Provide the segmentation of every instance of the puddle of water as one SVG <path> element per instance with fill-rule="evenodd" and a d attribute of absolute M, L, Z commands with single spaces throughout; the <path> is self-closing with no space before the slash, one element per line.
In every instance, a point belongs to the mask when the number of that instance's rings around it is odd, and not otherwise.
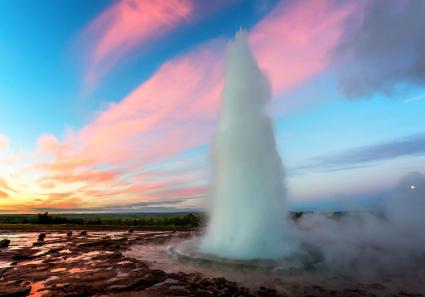
<path fill-rule="evenodd" d="M 44 260 L 43 259 L 41 260 L 34 260 L 26 262 L 21 263 L 20 265 L 35 265 L 42 264 Z"/>
<path fill-rule="evenodd" d="M 10 264 L 12 263 L 8 262 L 0 261 L 0 268 L 6 268 L 10 267 Z"/>
<path fill-rule="evenodd" d="M 154 237 L 161 236 L 165 236 L 170 233 L 173 233 L 167 231 L 158 233 L 158 231 L 134 231 L 131 235 L 126 232 L 128 231 L 92 231 L 94 232 L 86 231 L 88 232 L 86 236 L 81 236 L 79 235 L 82 230 L 73 230 L 75 235 L 71 238 L 77 238 L 81 239 L 85 238 L 94 239 L 100 239 L 108 235 L 112 239 L 117 239 L 126 237 L 131 238 L 136 238 L 140 236 L 151 235 Z M 40 232 L 20 232 L 4 230 L 0 230 L 0 240 L 5 239 L 11 240 L 11 245 L 10 243 L 9 249 L 13 250 L 18 249 L 25 247 L 32 247 L 33 243 L 37 241 Z M 41 248 L 47 245 L 49 249 L 56 247 L 60 247 L 62 246 L 71 239 L 66 236 L 66 231 L 56 231 L 50 232 L 46 232 L 46 240 Z M 56 241 L 62 241 L 65 240 L 65 242 L 53 243 Z"/>
<path fill-rule="evenodd" d="M 31 290 L 29 295 L 27 296 L 32 297 L 40 297 L 48 293 L 50 291 L 46 290 L 45 289 L 44 283 L 42 280 L 41 282 L 37 282 L 31 285 Z"/>
<path fill-rule="evenodd" d="M 73 268 L 69 270 L 69 273 L 73 274 L 76 273 L 81 273 L 85 272 L 96 271 L 93 269 L 77 268 Z"/>
<path fill-rule="evenodd" d="M 62 272 L 68 270 L 65 268 L 57 268 L 49 271 L 53 273 L 59 272 Z"/>
<path fill-rule="evenodd" d="M 41 250 L 32 255 L 33 257 L 37 257 L 42 256 L 46 254 L 47 254 L 48 250 Z"/>
<path fill-rule="evenodd" d="M 113 252 L 106 251 L 101 253 L 100 251 L 95 251 L 86 253 L 76 256 L 72 257 L 69 257 L 64 261 L 68 263 L 73 262 L 79 262 L 83 261 L 88 262 L 93 262 L 93 260 L 92 258 L 102 254 L 113 254 Z"/>
<path fill-rule="evenodd" d="M 313 274 L 303 275 L 303 278 L 297 275 L 293 275 L 287 274 L 283 275 L 272 271 L 266 271 L 240 268 L 229 266 L 218 266 L 213 263 L 209 264 L 197 265 L 187 261 L 179 261 L 168 254 L 166 245 L 134 245 L 129 250 L 124 253 L 124 256 L 141 260 L 149 263 L 152 268 L 162 270 L 168 273 L 186 272 L 187 273 L 200 273 L 205 277 L 223 277 L 231 281 L 234 281 L 247 287 L 253 289 L 264 286 L 285 291 L 284 285 L 279 282 L 286 281 L 298 282 L 300 277 L 304 283 L 308 283 L 307 276 L 314 280 L 316 276 Z"/>

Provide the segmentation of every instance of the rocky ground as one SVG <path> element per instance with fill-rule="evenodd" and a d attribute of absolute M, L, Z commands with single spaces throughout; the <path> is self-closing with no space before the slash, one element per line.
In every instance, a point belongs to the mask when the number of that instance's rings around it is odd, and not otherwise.
<path fill-rule="evenodd" d="M 39 233 L 20 235 L 16 232 L 9 236 L 11 241 L 10 246 L 0 248 L 0 297 L 13 296 L 142 296 L 348 296 L 425 296 L 405 291 L 394 293 L 387 291 L 384 286 L 377 284 L 363 285 L 359 284 L 352 288 L 329 289 L 319 285 L 300 285 L 300 283 L 289 284 L 286 292 L 278 292 L 271 288 L 259 287 L 252 290 L 222 278 L 205 277 L 199 273 L 169 273 L 150 267 L 146 262 L 124 256 L 123 253 L 132 245 L 137 244 L 164 243 L 168 240 L 190 236 L 190 232 L 150 232 L 144 231 L 132 232 L 122 231 L 100 232 L 90 231 L 86 233 L 75 230 L 72 235 L 63 230 L 59 232 L 46 232 L 44 240 L 38 240 Z"/>

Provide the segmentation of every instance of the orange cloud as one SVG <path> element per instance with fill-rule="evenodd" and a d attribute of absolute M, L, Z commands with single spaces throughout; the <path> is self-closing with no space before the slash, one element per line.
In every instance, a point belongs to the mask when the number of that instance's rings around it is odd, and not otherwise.
<path fill-rule="evenodd" d="M 37 139 L 38 151 L 39 155 L 43 156 L 46 155 L 60 156 L 61 152 L 66 148 L 66 145 L 62 144 L 55 136 L 51 135 L 42 135 Z"/>
<path fill-rule="evenodd" d="M 98 113 L 94 119 L 83 128 L 68 136 L 61 142 L 49 135 L 39 139 L 39 149 L 53 158 L 37 166 L 46 173 L 41 179 L 42 183 L 54 184 L 56 189 L 69 183 L 85 182 L 84 186 L 76 190 L 79 202 L 95 198 L 97 204 L 113 203 L 115 198 L 122 202 L 137 199 L 174 199 L 178 196 L 202 195 L 205 191 L 205 186 L 192 183 L 197 178 L 192 175 L 171 178 L 154 165 L 177 158 L 179 154 L 209 142 L 212 138 L 214 126 L 219 110 L 220 94 L 222 88 L 223 56 L 226 41 L 219 39 L 204 44 L 183 55 L 166 62 L 152 76 L 119 102 L 110 104 L 108 108 Z M 351 3 L 335 6 L 329 1 L 308 1 L 287 6 L 281 1 L 248 35 L 260 66 L 267 72 L 271 80 L 274 94 L 278 95 L 319 73 L 326 68 L 329 53 L 336 44 L 343 31 L 344 21 L 356 9 Z M 105 41 L 108 46 L 97 54 L 101 58 L 111 54 L 121 41 Z M 135 179 L 131 179 L 147 168 L 151 168 L 150 173 L 157 173 Z M 64 205 L 72 205 L 74 199 L 64 201 Z M 117 25 L 113 26 L 129 28 L 124 24 Z M 127 7 L 129 2 L 118 2 Z M 148 33 L 136 33 L 149 37 Z M 107 21 L 104 28 L 110 28 Z M 187 3 L 181 1 L 169 3 Z"/>
<path fill-rule="evenodd" d="M 70 173 L 65 171 L 65 173 L 52 176 L 49 178 L 57 182 L 66 183 L 84 182 L 88 182 L 101 183 L 111 181 L 119 177 L 119 173 L 108 171 L 90 171 L 75 173 Z"/>
<path fill-rule="evenodd" d="M 204 45 L 182 56 L 165 63 L 151 78 L 142 84 L 120 102 L 112 105 L 106 110 L 101 112 L 94 121 L 82 129 L 68 142 L 77 143 L 82 149 L 75 151 L 75 156 L 85 156 L 99 163 L 120 164 L 135 160 L 139 161 L 143 165 L 160 161 L 186 149 L 204 143 L 211 138 L 213 124 L 219 109 L 219 100 L 222 87 L 222 74 L 224 42 L 219 40 Z M 323 70 L 326 66 L 328 55 L 337 42 L 342 32 L 345 18 L 354 10 L 352 6 L 332 6 L 330 1 L 308 1 L 306 5 L 298 4 L 288 7 L 281 3 L 262 21 L 250 32 L 250 39 L 257 59 L 262 68 L 269 74 L 275 93 L 280 93 L 311 77 Z"/>
<path fill-rule="evenodd" d="M 28 203 L 22 206 L 22 208 L 26 209 L 49 208 L 75 208 L 80 206 L 82 201 L 78 198 L 72 193 L 50 193 L 47 198 L 38 202 L 34 203 Z"/>
<path fill-rule="evenodd" d="M 2 188 L 2 189 L 14 192 L 16 192 L 16 190 L 15 190 L 9 186 L 9 185 L 6 180 L 0 177 L 0 188 Z"/>
<path fill-rule="evenodd" d="M 92 122 L 64 141 L 73 145 L 52 163 L 45 164 L 50 168 L 71 169 L 72 166 L 89 165 L 84 164 L 83 160 L 97 164 L 125 164 L 129 162 L 136 162 L 141 165 L 151 164 L 165 159 L 191 146 L 199 145 L 205 141 L 206 129 L 211 131 L 211 122 L 218 110 L 222 65 L 220 61 L 223 45 L 219 40 L 208 44 L 186 55 L 166 63 L 148 80 L 117 104 L 111 104 L 107 110 L 100 112 Z M 187 121 L 188 119 L 197 119 L 197 125 Z"/>
<path fill-rule="evenodd" d="M 163 35 L 190 18 L 193 13 L 193 6 L 189 0 L 121 0 L 109 7 L 102 13 L 88 26 L 83 34 L 83 38 L 95 46 L 90 49 L 89 63 L 89 67 L 86 78 L 87 83 L 92 84 L 97 80 L 97 78 L 109 70 L 126 54 L 139 45 Z"/>
<path fill-rule="evenodd" d="M 8 194 L 2 191 L 0 191 L 0 198 L 7 198 L 10 196 Z"/>

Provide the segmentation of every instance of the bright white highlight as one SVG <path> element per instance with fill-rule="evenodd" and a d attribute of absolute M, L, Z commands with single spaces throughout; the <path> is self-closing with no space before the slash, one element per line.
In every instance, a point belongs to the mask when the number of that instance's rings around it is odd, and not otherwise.
<path fill-rule="evenodd" d="M 210 193 L 210 221 L 201 245 L 201 251 L 221 257 L 239 259 L 276 259 L 287 255 L 291 248 L 286 242 L 285 229 L 286 208 L 283 170 L 281 160 L 277 152 L 271 121 L 264 111 L 265 106 L 271 95 L 269 81 L 259 69 L 248 45 L 245 32 L 241 31 L 228 46 L 226 60 L 225 79 L 220 120 L 215 136 L 213 152 L 213 175 Z"/>

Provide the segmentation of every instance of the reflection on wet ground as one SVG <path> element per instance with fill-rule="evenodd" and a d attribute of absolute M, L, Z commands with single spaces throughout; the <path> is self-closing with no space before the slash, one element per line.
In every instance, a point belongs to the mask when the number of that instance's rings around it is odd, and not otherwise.
<path fill-rule="evenodd" d="M 0 296 L 6 295 L 17 296 L 65 296 L 71 292 L 80 291 L 82 295 L 87 296 L 96 291 L 103 292 L 110 287 L 115 290 L 113 286 L 123 286 L 117 291 L 125 291 L 127 287 L 132 290 L 143 287 L 142 284 L 134 285 L 135 278 L 145 274 L 150 271 L 144 263 L 123 257 L 120 251 L 126 249 L 129 244 L 157 240 L 161 241 L 172 235 L 178 237 L 185 234 L 171 231 L 137 231 L 130 234 L 126 231 L 92 231 L 83 236 L 78 235 L 70 237 L 66 236 L 66 231 L 54 232 L 46 232 L 46 239 L 36 245 L 32 243 L 37 242 L 39 233 L 35 232 L 1 232 L 0 240 L 6 238 L 11 240 L 10 248 L 0 249 Z M 74 230 L 74 234 L 80 234 L 80 232 Z M 161 273 L 159 281 L 164 277 Z"/>
<path fill-rule="evenodd" d="M 42 282 L 37 282 L 31 285 L 31 288 L 29 296 L 34 297 L 40 297 L 44 295 L 49 292 L 46 290 L 45 289 L 44 282 L 40 281 Z"/>
<path fill-rule="evenodd" d="M 316 283 L 307 281 L 305 276 L 294 275 L 285 279 L 279 279 L 275 275 L 262 272 L 256 273 L 223 268 L 200 266 L 177 261 L 167 254 L 165 248 L 171 244 L 193 235 L 188 232 L 154 231 L 136 231 L 132 234 L 125 231 L 93 231 L 84 236 L 80 236 L 80 231 L 73 230 L 77 236 L 67 237 L 65 231 L 46 232 L 46 240 L 41 244 L 33 247 L 38 238 L 38 232 L 0 232 L 0 239 L 7 238 L 11 240 L 10 248 L 0 249 L 0 296 L 30 296 L 34 297 L 71 296 L 208 296 L 331 296 L 388 296 L 390 292 L 388 286 L 381 284 L 347 284 L 342 288 L 335 288 L 331 283 L 337 281 L 320 279 Z M 397 292 L 391 291 L 392 296 L 421 296 L 413 287 L 411 288 L 399 288 Z M 415 294 L 408 290 L 414 290 Z"/>

